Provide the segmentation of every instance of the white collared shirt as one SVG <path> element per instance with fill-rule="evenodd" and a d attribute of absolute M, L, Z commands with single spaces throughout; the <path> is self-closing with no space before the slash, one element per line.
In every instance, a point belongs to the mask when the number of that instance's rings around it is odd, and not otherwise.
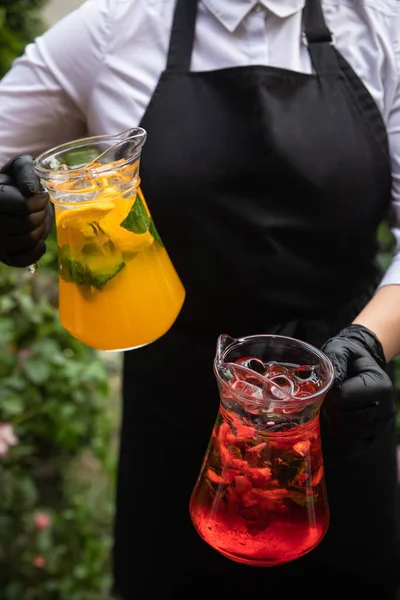
<path fill-rule="evenodd" d="M 53 146 L 86 135 L 114 133 L 139 124 L 165 66 L 175 0 L 86 0 L 84 4 L 27 47 L 24 56 L 17 60 L 11 70 L 0 83 L 0 165 L 13 155 L 26 152 L 36 155 Z M 303 0 L 199 0 L 191 70 L 204 71 L 236 66 L 265 65 L 309 73 L 312 68 L 307 48 L 301 42 Z M 381 284 L 400 284 L 400 2 L 396 0 L 322 0 L 327 25 L 335 35 L 337 47 L 363 81 L 378 105 L 388 130 L 393 174 L 393 232 L 397 241 L 397 252 Z"/>

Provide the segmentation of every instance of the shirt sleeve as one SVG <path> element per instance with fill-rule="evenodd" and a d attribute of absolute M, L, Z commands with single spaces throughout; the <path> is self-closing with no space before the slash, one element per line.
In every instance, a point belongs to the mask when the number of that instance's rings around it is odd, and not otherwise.
<path fill-rule="evenodd" d="M 86 115 L 95 78 L 103 59 L 111 25 L 110 6 L 114 0 L 86 0 L 82 6 L 63 19 L 26 47 L 24 54 L 14 62 L 10 70 L 0 82 L 0 165 L 16 154 L 28 153 L 34 156 L 54 146 L 86 135 Z"/>
<path fill-rule="evenodd" d="M 392 77 L 397 77 L 397 81 L 393 82 L 394 93 L 392 97 L 391 109 L 387 119 L 387 130 L 391 163 L 392 181 L 392 199 L 389 220 L 390 229 L 395 242 L 395 247 L 392 261 L 383 277 L 379 287 L 387 285 L 400 285 L 400 7 L 398 2 L 397 14 L 394 20 L 392 29 L 391 42 L 394 49 L 395 68 Z"/>
<path fill-rule="evenodd" d="M 400 286 L 400 75 L 393 106 L 389 117 L 387 129 L 391 161 L 392 177 L 392 200 L 389 221 L 390 229 L 395 241 L 395 249 L 392 261 L 387 270 L 381 282 L 379 287 L 396 284 Z M 400 64 L 400 55 L 398 58 Z"/>

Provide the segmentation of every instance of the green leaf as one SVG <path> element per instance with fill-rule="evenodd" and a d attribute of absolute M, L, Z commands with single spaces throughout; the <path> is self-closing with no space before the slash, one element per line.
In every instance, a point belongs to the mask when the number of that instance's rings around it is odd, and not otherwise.
<path fill-rule="evenodd" d="M 107 283 L 117 275 L 125 266 L 125 262 L 120 262 L 111 270 L 103 272 L 93 270 L 83 263 L 73 258 L 72 258 L 69 246 L 63 246 L 59 252 L 60 275 L 64 281 L 74 283 L 79 286 L 85 286 L 94 288 L 100 290 L 104 288 Z"/>
<path fill-rule="evenodd" d="M 55 340 L 49 339 L 41 339 L 36 341 L 32 344 L 31 349 L 34 354 L 40 355 L 41 359 L 51 362 L 59 362 L 56 360 L 60 350 L 59 346 Z"/>
<path fill-rule="evenodd" d="M 4 314 L 10 312 L 15 306 L 15 300 L 12 298 L 8 296 L 3 296 L 5 297 L 0 298 L 0 314 Z"/>
<path fill-rule="evenodd" d="M 304 493 L 306 492 L 295 491 L 291 491 L 288 493 L 288 497 L 292 499 L 295 503 L 303 507 L 313 503 L 316 498 L 312 495 Z"/>
<path fill-rule="evenodd" d="M 2 346 L 6 343 L 10 342 L 13 338 L 15 329 L 15 324 L 12 318 L 6 317 L 0 317 L 0 346 Z"/>
<path fill-rule="evenodd" d="M 112 279 L 122 271 L 125 266 L 125 262 L 120 262 L 114 270 L 104 274 L 91 272 L 91 277 L 92 277 L 90 285 L 94 287 L 99 290 L 100 290 Z"/>
<path fill-rule="evenodd" d="M 85 265 L 71 257 L 71 252 L 69 246 L 64 246 L 59 249 L 59 272 L 62 279 L 67 282 L 72 282 L 78 285 L 83 285 L 85 282 Z"/>
<path fill-rule="evenodd" d="M 147 213 L 146 209 L 143 203 L 139 194 L 137 193 L 134 203 L 127 217 L 121 222 L 120 226 L 130 232 L 137 234 L 142 234 L 146 233 L 149 229 L 151 220 Z"/>
<path fill-rule="evenodd" d="M 70 404 L 62 404 L 59 409 L 59 413 L 62 418 L 66 420 L 69 419 L 74 416 L 76 412 L 76 408 L 74 405 Z"/>
<path fill-rule="evenodd" d="M 77 564 L 73 571 L 74 576 L 79 580 L 82 580 L 86 578 L 88 574 L 88 571 L 86 566 L 81 564 L 78 565 Z"/>
<path fill-rule="evenodd" d="M 21 311 L 22 315 L 26 317 L 31 323 L 38 324 L 41 322 L 41 315 L 36 309 L 35 303 L 32 297 L 26 294 L 21 296 L 19 299 L 19 310 Z"/>
<path fill-rule="evenodd" d="M 154 223 L 153 219 L 151 219 L 150 223 L 149 230 L 151 234 L 154 238 L 159 244 L 160 246 L 164 247 L 164 245 Z"/>
<path fill-rule="evenodd" d="M 4 592 L 5 596 L 3 597 L 8 600 L 20 600 L 24 597 L 25 591 L 25 587 L 22 583 L 18 582 L 12 582 L 5 587 Z"/>
<path fill-rule="evenodd" d="M 3 28 L 6 24 L 6 20 L 7 12 L 5 7 L 1 7 L 0 10 L 0 28 Z"/>
<path fill-rule="evenodd" d="M 77 168 L 85 166 L 89 162 L 95 159 L 99 156 L 99 151 L 94 147 L 87 147 L 74 150 L 69 152 L 60 159 L 62 163 L 70 167 Z"/>
<path fill-rule="evenodd" d="M 27 477 L 25 477 L 19 481 L 19 492 L 24 501 L 25 505 L 33 507 L 36 503 L 38 498 L 38 491 L 33 481 Z"/>
<path fill-rule="evenodd" d="M 87 366 L 83 374 L 83 380 L 87 381 L 99 383 L 107 382 L 108 378 L 107 373 L 102 362 L 94 362 Z"/>
<path fill-rule="evenodd" d="M 49 379 L 50 375 L 50 367 L 48 363 L 42 361 L 35 358 L 28 358 L 24 361 L 23 368 L 29 380 L 33 383 L 37 385 L 43 384 Z"/>
<path fill-rule="evenodd" d="M 7 387 L 14 391 L 21 391 L 25 388 L 26 384 L 26 380 L 20 372 L 13 372 L 7 379 Z M 1 398 L 1 393 L 0 396 Z"/>
<path fill-rule="evenodd" d="M 36 548 L 41 554 L 45 554 L 51 552 L 53 544 L 52 534 L 51 529 L 48 529 L 38 532 L 36 540 Z"/>
<path fill-rule="evenodd" d="M 4 396 L 0 391 L 0 413 L 3 420 L 5 417 L 5 420 L 10 419 L 15 416 L 21 414 L 24 410 L 24 404 L 22 398 L 14 395 L 8 394 Z"/>

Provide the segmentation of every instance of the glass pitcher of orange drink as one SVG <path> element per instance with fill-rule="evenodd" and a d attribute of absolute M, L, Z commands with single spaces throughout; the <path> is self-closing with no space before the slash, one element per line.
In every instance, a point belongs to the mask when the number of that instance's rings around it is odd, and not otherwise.
<path fill-rule="evenodd" d="M 310 345 L 288 337 L 269 335 L 251 336 L 237 340 L 224 335 L 219 338 L 214 367 L 220 394 L 220 407 L 210 441 L 190 502 L 190 516 L 199 535 L 218 552 L 239 563 L 257 566 L 272 566 L 287 563 L 309 552 L 322 540 L 328 528 L 330 516 L 326 491 L 320 434 L 319 415 L 321 404 L 333 381 L 333 367 L 325 355 Z"/>
<path fill-rule="evenodd" d="M 59 313 L 62 324 L 75 338 L 96 349 L 109 351 L 133 349 L 149 344 L 164 335 L 177 318 L 185 299 L 185 290 L 163 244 L 141 190 L 139 172 L 141 151 L 146 139 L 146 132 L 141 127 L 116 134 L 81 139 L 49 150 L 35 160 L 35 170 L 54 205 L 58 251 L 59 277 Z"/>

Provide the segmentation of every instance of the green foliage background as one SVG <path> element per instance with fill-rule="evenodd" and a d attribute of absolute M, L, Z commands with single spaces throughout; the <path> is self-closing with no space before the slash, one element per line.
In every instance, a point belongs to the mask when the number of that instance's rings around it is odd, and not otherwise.
<path fill-rule="evenodd" d="M 44 31 L 46 27 L 41 17 L 41 9 L 47 4 L 47 0 L 1 0 L 0 7 L 0 78 L 6 73 L 14 59 L 21 55 L 26 45 L 37 35 Z"/>
<path fill-rule="evenodd" d="M 76 341 L 61 326 L 58 317 L 57 245 L 54 230 L 47 241 L 47 252 L 40 262 L 38 273 L 32 277 L 26 269 L 12 269 L 0 264 L 0 423 L 11 423 L 19 441 L 0 462 L 0 600 L 98 600 L 110 598 L 112 531 L 119 397 L 120 362 L 117 357 L 111 359 Z M 14 58 L 21 56 L 26 44 L 47 28 L 40 14 L 47 0 L 0 0 L 0 77 L 7 73 Z M 41 531 L 35 525 L 36 514 L 47 514 L 51 520 L 50 526 Z"/>

